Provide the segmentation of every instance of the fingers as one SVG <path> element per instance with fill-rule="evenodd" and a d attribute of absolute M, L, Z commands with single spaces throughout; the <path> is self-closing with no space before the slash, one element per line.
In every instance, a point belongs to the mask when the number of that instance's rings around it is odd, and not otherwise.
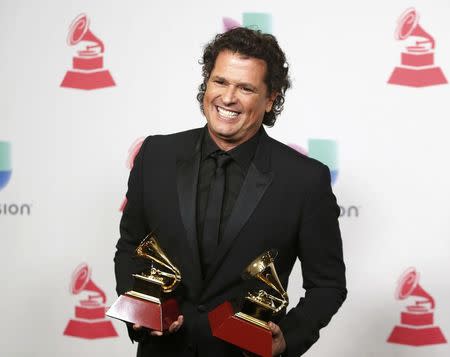
<path fill-rule="evenodd" d="M 286 342 L 282 331 L 278 325 L 272 322 L 269 322 L 268 325 L 270 330 L 272 334 L 272 356 L 278 356 L 286 350 Z"/>
<path fill-rule="evenodd" d="M 141 327 L 139 324 L 135 324 L 132 326 L 133 330 L 138 331 L 142 329 L 142 325 Z"/>
<path fill-rule="evenodd" d="M 143 328 L 142 326 L 138 324 L 135 324 L 132 326 L 133 330 L 138 331 L 142 330 Z M 153 336 L 158 336 L 162 335 L 162 332 L 156 331 L 149 331 L 149 334 Z"/>
<path fill-rule="evenodd" d="M 280 335 L 282 334 L 282 332 L 279 326 L 276 324 L 272 322 L 269 322 L 268 324 L 271 332 L 272 332 L 273 337 L 275 338 Z"/>
<path fill-rule="evenodd" d="M 177 332 L 181 327 L 184 321 L 184 317 L 181 315 L 179 315 L 177 320 L 173 322 L 169 328 L 168 332 L 171 333 Z"/>
<path fill-rule="evenodd" d="M 181 315 L 179 316 L 178 316 L 177 320 L 172 323 L 169 328 L 167 332 L 169 334 L 177 332 L 181 327 L 182 326 L 184 321 L 184 317 Z M 164 333 L 160 331 L 152 330 L 148 333 L 152 336 L 162 336 Z"/>
<path fill-rule="evenodd" d="M 182 315 L 178 316 L 177 320 L 172 323 L 169 328 L 167 332 L 170 334 L 176 332 L 180 329 L 183 324 L 184 320 L 184 318 Z M 162 336 L 163 332 L 155 330 L 149 330 L 149 334 L 152 336 Z M 143 328 L 140 324 L 135 324 L 132 326 L 133 330 L 138 331 L 142 330 Z"/>

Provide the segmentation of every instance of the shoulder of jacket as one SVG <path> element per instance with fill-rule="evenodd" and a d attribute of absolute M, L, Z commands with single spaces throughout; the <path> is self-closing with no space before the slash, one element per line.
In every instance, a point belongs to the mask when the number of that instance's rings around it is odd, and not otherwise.
<path fill-rule="evenodd" d="M 295 148 L 289 145 L 287 145 L 269 136 L 269 140 L 272 148 L 272 155 L 275 160 L 278 161 L 280 160 L 286 163 L 292 167 L 305 167 L 314 170 L 322 171 L 327 168 L 323 163 L 315 159 L 308 156 L 306 151 L 302 152 Z"/>
<path fill-rule="evenodd" d="M 196 140 L 202 132 L 203 128 L 197 128 L 179 132 L 167 134 L 160 134 L 150 135 L 145 138 L 144 143 L 148 145 L 157 145 L 172 144 L 180 142 L 187 142 L 191 140 Z"/>

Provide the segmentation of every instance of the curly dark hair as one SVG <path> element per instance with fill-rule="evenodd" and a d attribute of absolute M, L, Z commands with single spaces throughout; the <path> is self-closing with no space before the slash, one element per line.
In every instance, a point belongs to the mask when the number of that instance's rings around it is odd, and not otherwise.
<path fill-rule="evenodd" d="M 204 114 L 203 101 L 207 86 L 207 82 L 214 67 L 216 59 L 220 52 L 227 50 L 247 56 L 263 60 L 266 62 L 267 70 L 264 81 L 268 89 L 268 93 L 278 93 L 270 112 L 266 113 L 263 120 L 263 124 L 270 127 L 274 125 L 277 116 L 282 112 L 285 99 L 285 92 L 291 85 L 288 73 L 289 66 L 288 66 L 284 52 L 280 48 L 276 39 L 273 35 L 263 33 L 260 31 L 242 27 L 238 27 L 224 33 L 216 35 L 214 39 L 205 46 L 203 56 L 199 62 L 202 66 L 202 71 L 203 81 L 199 88 L 197 99 L 200 104 L 200 109 Z"/>

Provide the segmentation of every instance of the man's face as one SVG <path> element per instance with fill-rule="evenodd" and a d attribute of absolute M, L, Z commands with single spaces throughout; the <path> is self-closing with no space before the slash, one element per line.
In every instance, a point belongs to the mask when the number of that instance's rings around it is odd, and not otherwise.
<path fill-rule="evenodd" d="M 267 68 L 265 61 L 256 58 L 246 57 L 228 50 L 224 50 L 217 56 L 215 65 L 210 75 L 203 101 L 204 111 L 208 124 L 209 133 L 218 146 L 224 150 L 229 150 L 251 138 L 260 129 L 265 113 L 271 110 L 276 94 L 269 95 L 267 86 L 264 82 Z"/>

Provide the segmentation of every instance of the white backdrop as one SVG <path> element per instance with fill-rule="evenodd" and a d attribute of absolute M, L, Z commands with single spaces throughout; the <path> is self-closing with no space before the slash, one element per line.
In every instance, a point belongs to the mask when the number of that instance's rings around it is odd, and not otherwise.
<path fill-rule="evenodd" d="M 195 99 L 201 72 L 198 63 L 203 47 L 215 33 L 222 32 L 222 17 L 229 17 L 241 22 L 243 12 L 263 12 L 272 17 L 272 32 L 285 50 L 292 70 L 293 87 L 288 93 L 284 112 L 268 134 L 283 142 L 308 148 L 308 139 L 329 139 L 337 142 L 338 176 L 333 189 L 343 209 L 355 206 L 359 213 L 340 217 L 347 271 L 349 297 L 307 356 L 449 356 L 450 350 L 448 343 L 416 347 L 386 342 L 393 328 L 400 323 L 400 313 L 420 297 L 397 300 L 394 295 L 400 275 L 410 266 L 417 267 L 421 286 L 435 299 L 434 326 L 439 327 L 446 339 L 450 338 L 450 289 L 447 274 L 450 270 L 450 189 L 448 182 L 449 84 L 419 88 L 386 84 L 395 66 L 399 66 L 404 43 L 393 38 L 398 18 L 408 8 L 414 6 L 420 15 L 420 24 L 436 41 L 435 62 L 450 79 L 450 4 L 447 0 L 421 1 L 269 1 L 148 1 L 116 2 L 96 0 L 62 1 L 0 0 L 0 111 L 0 141 L 10 143 L 12 178 L 0 191 L 0 225 L 2 274 L 0 352 L 4 356 L 134 356 L 136 345 L 131 345 L 121 322 L 111 322 L 120 337 L 88 339 L 62 335 L 70 319 L 75 319 L 74 309 L 90 292 L 73 295 L 69 289 L 72 273 L 80 263 L 86 262 L 92 271 L 91 280 L 106 293 L 108 305 L 116 299 L 112 259 L 118 237 L 119 209 L 125 192 L 129 169 L 125 166 L 130 146 L 137 138 L 151 134 L 177 132 L 205 124 Z M 89 91 L 59 87 L 68 70 L 77 51 L 66 43 L 69 25 L 82 12 L 90 18 L 90 30 L 105 44 L 104 65 L 117 85 Z M 303 294 L 299 269 L 294 270 L 288 291 L 293 304 Z M 2 166 L 6 153 L 0 151 L 0 171 L 9 169 Z"/>

